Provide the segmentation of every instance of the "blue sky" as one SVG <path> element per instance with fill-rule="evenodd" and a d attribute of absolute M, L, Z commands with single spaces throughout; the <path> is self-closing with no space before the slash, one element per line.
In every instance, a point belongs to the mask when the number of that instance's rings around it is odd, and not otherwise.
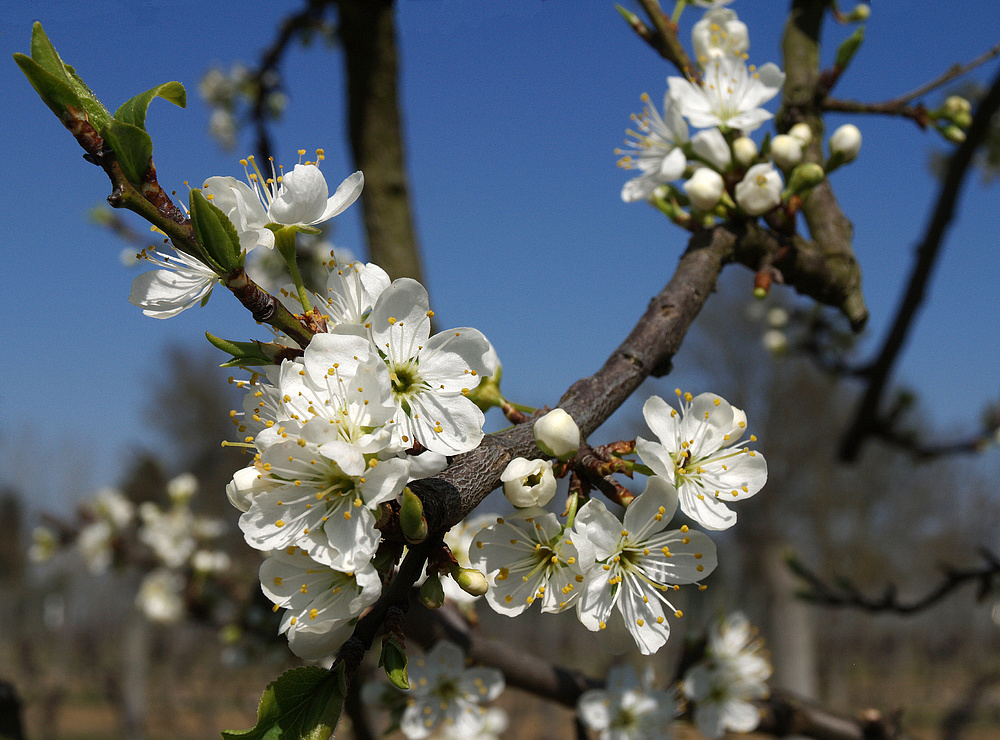
<path fill-rule="evenodd" d="M 596 370 L 672 273 L 686 236 L 645 204 L 622 204 L 618 194 L 627 175 L 614 165 L 630 113 L 641 110 L 640 93 L 661 99 L 671 68 L 633 35 L 609 2 L 558 0 L 399 0 L 398 21 L 409 176 L 433 306 L 442 326 L 475 325 L 493 341 L 503 361 L 507 395 L 528 404 L 552 404 L 572 381 Z M 218 291 L 208 306 L 164 322 L 146 318 L 126 301 L 134 273 L 118 263 L 122 244 L 85 218 L 110 192 L 104 173 L 81 160 L 81 151 L 9 60 L 0 75 L 8 149 L 4 159 L 8 223 L 0 238 L 0 277 L 11 333 L 2 387 L 1 482 L 17 484 L 47 506 L 118 480 L 131 450 L 161 442 L 145 425 L 145 407 L 167 343 L 202 343 L 204 331 L 236 339 L 262 335 L 232 296 Z M 148 119 L 160 181 L 169 191 L 212 175 L 242 174 L 237 161 L 253 144 L 248 138 L 234 154 L 221 151 L 206 135 L 207 111 L 197 96 L 197 82 L 208 66 L 255 61 L 289 4 L 45 0 L 27 7 L 8 3 L 0 20 L 0 41 L 6 54 L 28 51 L 31 22 L 40 19 L 57 48 L 112 110 L 129 97 L 162 81 L 179 80 L 190 92 L 187 110 L 154 101 Z M 1000 192 L 973 179 L 968 185 L 924 306 L 895 378 L 919 391 L 933 419 L 944 431 L 972 424 L 1000 390 L 1000 304 L 995 297 L 1000 261 L 995 222 Z M 901 119 L 830 117 L 830 129 L 851 119 L 865 136 L 860 160 L 831 176 L 838 198 L 855 226 L 855 246 L 872 317 L 862 347 L 875 347 L 887 328 L 937 189 L 926 168 L 930 152 L 947 145 Z M 837 96 L 879 102 L 917 87 L 956 62 L 969 60 L 1000 41 L 1000 5 L 990 0 L 964 3 L 959 13 L 946 3 L 878 3 L 867 26 L 867 41 L 837 88 Z M 342 63 L 337 51 L 316 46 L 291 52 L 284 69 L 290 105 L 273 133 L 278 162 L 295 162 L 297 149 L 326 149 L 325 173 L 335 183 L 352 171 L 345 143 Z M 750 28 L 750 62 L 780 61 L 778 45 L 786 2 L 743 2 L 732 5 Z M 357 208 L 338 217 L 336 243 L 363 255 Z M 703 391 L 681 352 L 677 375 L 664 382 Z M 829 24 L 826 61 L 849 30 Z M 996 60 L 970 76 L 985 83 L 997 70 Z M 683 39 L 700 10 L 686 12 Z"/>

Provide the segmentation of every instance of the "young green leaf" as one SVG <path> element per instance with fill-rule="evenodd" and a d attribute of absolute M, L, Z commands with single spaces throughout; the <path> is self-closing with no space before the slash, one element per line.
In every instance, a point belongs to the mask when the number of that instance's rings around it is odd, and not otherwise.
<path fill-rule="evenodd" d="M 148 107 L 153 99 L 158 97 L 168 101 L 182 108 L 186 107 L 186 91 L 181 83 L 174 81 L 158 85 L 130 99 L 121 105 L 115 113 L 114 119 L 131 124 L 145 130 L 145 119 Z"/>
<path fill-rule="evenodd" d="M 241 731 L 222 731 L 223 740 L 327 740 L 331 737 L 341 714 L 347 690 L 344 663 L 339 663 L 331 672 L 317 666 L 304 666 L 292 669 L 283 674 L 266 688 L 259 704 L 256 724 L 252 729 Z"/>

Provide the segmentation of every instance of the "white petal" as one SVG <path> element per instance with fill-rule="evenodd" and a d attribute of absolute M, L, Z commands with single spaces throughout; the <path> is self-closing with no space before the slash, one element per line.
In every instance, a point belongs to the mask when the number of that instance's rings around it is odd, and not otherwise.
<path fill-rule="evenodd" d="M 310 223 L 318 223 L 323 222 L 338 215 L 353 203 L 361 194 L 364 184 L 364 179 L 362 171 L 357 171 L 344 180 L 338 187 L 334 194 L 330 197 L 322 214 L 317 220 Z"/>

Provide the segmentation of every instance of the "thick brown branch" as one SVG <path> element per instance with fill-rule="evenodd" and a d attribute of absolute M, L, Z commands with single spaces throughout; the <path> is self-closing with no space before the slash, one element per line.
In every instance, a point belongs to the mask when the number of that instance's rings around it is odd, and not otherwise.
<path fill-rule="evenodd" d="M 392 278 L 409 277 L 422 281 L 420 253 L 409 202 L 398 88 L 398 60 L 392 0 L 338 0 L 340 15 L 340 35 L 345 53 L 349 110 L 348 114 L 349 138 L 356 167 L 365 173 L 367 183 L 361 195 L 370 259 L 380 265 Z"/>
<path fill-rule="evenodd" d="M 880 402 L 893 367 L 922 302 L 941 247 L 945 232 L 953 217 L 965 176 L 972 162 L 975 151 L 986 139 L 993 116 L 1000 107 L 1000 74 L 998 74 L 985 97 L 981 101 L 966 135 L 966 141 L 960 145 L 950 159 L 933 214 L 924 237 L 916 252 L 917 258 L 904 295 L 889 333 L 877 358 L 867 369 L 868 385 L 859 403 L 852 422 L 845 431 L 840 450 L 840 458 L 848 462 L 856 460 L 864 441 L 878 425 Z"/>

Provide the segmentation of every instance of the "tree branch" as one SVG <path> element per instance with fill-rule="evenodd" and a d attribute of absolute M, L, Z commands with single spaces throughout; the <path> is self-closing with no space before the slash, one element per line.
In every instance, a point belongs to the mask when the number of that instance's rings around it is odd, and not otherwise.
<path fill-rule="evenodd" d="M 922 302 L 941 247 L 945 232 L 952 219 L 965 176 L 972 162 L 975 151 L 984 141 L 988 133 L 992 117 L 1000 107 L 1000 73 L 979 105 L 966 135 L 966 140 L 959 146 L 950 159 L 933 214 L 924 237 L 916 252 L 916 261 L 905 293 L 889 333 L 877 358 L 866 370 L 868 385 L 857 407 L 853 420 L 844 433 L 840 451 L 840 459 L 847 462 L 855 461 L 865 440 L 879 425 L 879 409 L 882 396 L 894 365 Z"/>
<path fill-rule="evenodd" d="M 881 597 L 866 597 L 852 581 L 837 576 L 834 583 L 827 582 L 796 558 L 788 559 L 788 566 L 795 574 L 807 583 L 811 590 L 800 593 L 800 597 L 816 605 L 840 608 L 854 608 L 870 612 L 889 612 L 908 615 L 924 611 L 967 583 L 978 583 L 977 597 L 980 601 L 1000 588 L 1000 559 L 986 548 L 980 548 L 980 554 L 985 562 L 982 566 L 964 569 L 942 566 L 943 576 L 941 583 L 922 597 L 906 602 L 899 600 L 894 584 L 888 584 Z"/>

